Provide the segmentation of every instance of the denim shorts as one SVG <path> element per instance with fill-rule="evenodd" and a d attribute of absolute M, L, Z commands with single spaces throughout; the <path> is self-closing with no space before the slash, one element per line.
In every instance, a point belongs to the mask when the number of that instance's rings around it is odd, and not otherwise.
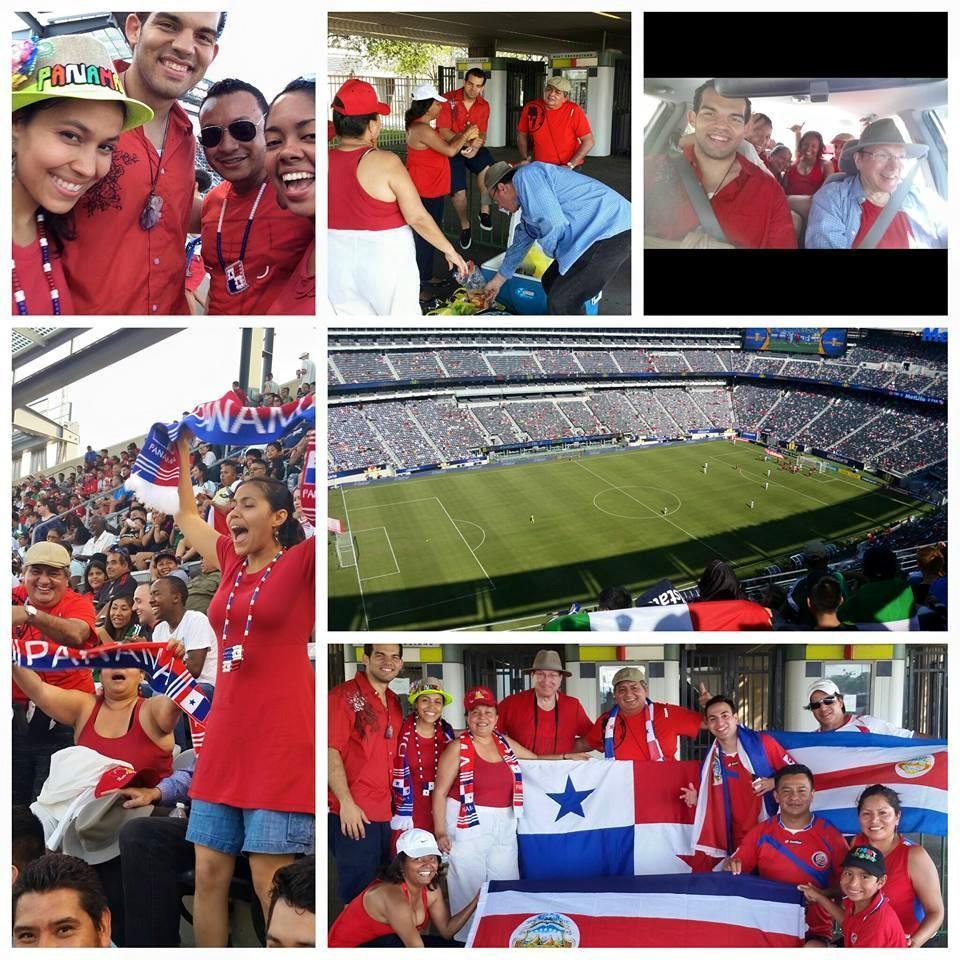
<path fill-rule="evenodd" d="M 232 856 L 242 853 L 285 854 L 309 854 L 314 852 L 315 838 L 315 816 L 303 813 L 238 808 L 223 804 L 194 800 L 190 809 L 186 838 L 189 842 L 196 843 Z"/>

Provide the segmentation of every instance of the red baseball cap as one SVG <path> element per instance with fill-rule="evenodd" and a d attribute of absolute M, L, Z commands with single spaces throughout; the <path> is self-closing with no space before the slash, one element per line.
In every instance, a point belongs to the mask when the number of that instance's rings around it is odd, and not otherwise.
<path fill-rule="evenodd" d="M 497 702 L 495 696 L 491 690 L 483 686 L 475 686 L 468 690 L 464 697 L 464 706 L 466 713 L 476 706 L 488 706 L 497 707 Z"/>
<path fill-rule="evenodd" d="M 332 108 L 334 112 L 347 116 L 358 116 L 376 113 L 387 116 L 390 112 L 390 106 L 378 101 L 376 92 L 373 86 L 366 82 L 352 77 L 342 85 L 336 94 Z"/>

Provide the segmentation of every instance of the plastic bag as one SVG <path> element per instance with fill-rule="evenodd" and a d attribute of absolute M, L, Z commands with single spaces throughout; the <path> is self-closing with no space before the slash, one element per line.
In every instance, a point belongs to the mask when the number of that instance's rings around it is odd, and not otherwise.
<path fill-rule="evenodd" d="M 476 309 L 483 309 L 486 304 L 485 288 L 487 283 L 486 278 L 480 268 L 472 260 L 467 262 L 468 272 L 466 278 L 460 278 L 468 300 Z"/>

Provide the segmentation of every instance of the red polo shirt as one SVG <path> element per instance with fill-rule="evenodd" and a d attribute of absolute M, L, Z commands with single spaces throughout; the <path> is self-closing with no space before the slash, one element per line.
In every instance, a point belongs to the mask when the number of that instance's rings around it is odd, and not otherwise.
<path fill-rule="evenodd" d="M 341 755 L 352 797 L 371 822 L 385 822 L 391 819 L 391 774 L 402 717 L 399 699 L 390 689 L 386 691 L 387 706 L 383 704 L 363 672 L 358 672 L 355 678 L 336 687 L 328 693 L 328 744 Z M 339 815 L 340 805 L 332 791 L 328 790 L 329 810 Z"/>
<path fill-rule="evenodd" d="M 487 131 L 490 114 L 490 104 L 481 96 L 476 98 L 468 109 L 464 102 L 464 89 L 460 88 L 442 95 L 449 101 L 441 106 L 441 111 L 436 121 L 437 129 L 449 129 L 456 134 L 462 133 L 470 123 L 477 125 L 484 137 Z"/>
<path fill-rule="evenodd" d="M 554 110 L 549 110 L 543 98 L 527 102 L 521 112 L 517 128 L 518 132 L 530 134 L 533 144 L 533 160 L 560 165 L 568 164 L 579 147 L 581 139 L 592 132 L 586 114 L 575 102 L 567 101 Z"/>
<path fill-rule="evenodd" d="M 227 291 L 224 273 L 217 255 L 217 228 L 223 206 L 226 201 L 221 234 L 222 259 L 228 266 L 239 258 L 243 237 L 253 205 L 260 190 L 260 186 L 240 195 L 228 181 L 223 181 L 204 196 L 202 207 L 202 250 L 204 266 L 211 277 L 207 314 L 212 315 L 261 315 L 266 313 L 275 298 L 293 274 L 305 249 L 314 239 L 314 224 L 312 220 L 292 214 L 278 205 L 274 186 L 268 180 L 251 224 L 243 264 L 248 290 L 233 296 Z"/>
<path fill-rule="evenodd" d="M 77 238 L 65 244 L 64 266 L 77 315 L 185 315 L 190 313 L 185 294 L 185 242 L 192 212 L 196 143 L 189 118 L 179 103 L 171 107 L 162 158 L 141 127 L 121 133 L 108 174 L 79 200 L 73 212 Z M 149 231 L 140 228 L 139 218 L 156 174 L 156 194 L 163 199 L 160 221 Z M 118 61 L 117 70 L 122 73 L 129 65 Z"/>
<path fill-rule="evenodd" d="M 879 948 L 887 947 L 904 948 L 908 946 L 903 928 L 887 897 L 879 890 L 865 909 L 858 913 L 854 913 L 854 904 L 846 897 L 842 900 L 845 916 L 842 925 L 844 947 L 866 948 L 870 947 Z"/>
<path fill-rule="evenodd" d="M 668 761 L 676 758 L 679 736 L 696 737 L 701 729 L 702 718 L 699 713 L 676 705 L 654 702 L 654 731 L 664 756 Z M 642 711 L 629 717 L 619 714 L 614 728 L 614 754 L 616 760 L 636 760 L 649 761 L 657 759 L 650 752 L 646 738 L 647 710 L 645 706 Z M 604 731 L 608 713 L 604 713 L 593 725 L 586 739 L 593 749 L 603 752 Z"/>
<path fill-rule="evenodd" d="M 797 243 L 786 195 L 776 181 L 744 158 L 739 157 L 740 174 L 709 201 L 728 240 L 739 248 L 769 248 L 796 249 Z M 645 163 L 645 232 L 663 239 L 680 240 L 699 226 L 699 221 L 681 180 L 665 155 L 648 157 Z M 684 152 L 702 186 L 703 179 L 690 145 Z"/>
<path fill-rule="evenodd" d="M 60 602 L 51 607 L 36 606 L 38 610 L 60 618 L 80 620 L 89 627 L 89 635 L 80 648 L 94 647 L 98 643 L 94 627 L 96 615 L 90 595 L 81 595 L 68 588 Z M 75 689 L 90 693 L 95 693 L 91 670 L 38 671 L 39 676 L 47 683 L 65 689 Z M 25 624 L 13 629 L 13 637 L 23 643 L 33 640 L 49 640 L 36 626 Z M 12 589 L 12 601 L 14 605 L 21 605 L 27 600 L 27 591 L 23 585 Z M 26 703 L 28 699 L 14 681 L 12 690 L 14 702 Z"/>
<path fill-rule="evenodd" d="M 576 737 L 586 737 L 590 732 L 592 724 L 578 699 L 558 692 L 556 710 L 543 710 L 537 705 L 535 691 L 531 689 L 506 697 L 498 706 L 498 729 L 502 732 L 538 755 L 560 754 L 573 752 Z"/>

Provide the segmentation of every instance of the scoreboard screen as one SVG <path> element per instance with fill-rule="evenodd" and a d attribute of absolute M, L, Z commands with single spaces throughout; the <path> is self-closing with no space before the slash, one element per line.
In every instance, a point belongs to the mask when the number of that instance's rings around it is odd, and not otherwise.
<path fill-rule="evenodd" d="M 807 328 L 749 328 L 744 331 L 743 344 L 744 350 L 815 355 L 830 357 L 840 357 L 846 350 L 847 343 L 846 330 L 839 328 Z"/>

